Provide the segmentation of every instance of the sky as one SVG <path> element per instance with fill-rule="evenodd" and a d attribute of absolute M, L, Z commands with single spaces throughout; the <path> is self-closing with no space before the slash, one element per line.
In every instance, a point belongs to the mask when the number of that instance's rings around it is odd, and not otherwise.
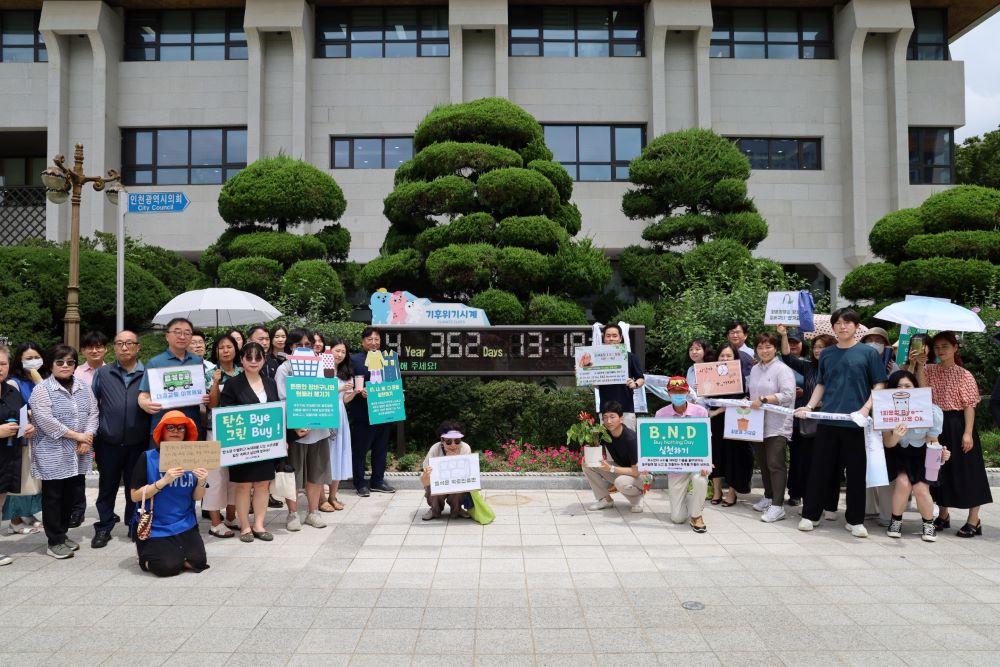
<path fill-rule="evenodd" d="M 965 62 L 966 105 L 966 125 L 956 131 L 956 143 L 960 143 L 968 137 L 979 135 L 996 129 L 1000 123 L 1000 33 L 1000 11 L 965 35 L 951 44 L 951 56 L 953 60 Z"/>

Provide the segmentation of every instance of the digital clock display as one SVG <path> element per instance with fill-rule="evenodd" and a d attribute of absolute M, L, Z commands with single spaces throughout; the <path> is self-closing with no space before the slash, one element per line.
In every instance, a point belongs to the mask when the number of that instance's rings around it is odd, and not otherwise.
<path fill-rule="evenodd" d="M 592 328 L 587 326 L 503 326 L 447 329 L 427 327 L 382 326 L 384 348 L 396 352 L 403 376 L 440 375 L 554 376 L 574 374 L 574 351 L 576 346 L 592 345 Z M 644 362 L 644 327 L 631 327 L 630 334 L 633 350 Z"/>

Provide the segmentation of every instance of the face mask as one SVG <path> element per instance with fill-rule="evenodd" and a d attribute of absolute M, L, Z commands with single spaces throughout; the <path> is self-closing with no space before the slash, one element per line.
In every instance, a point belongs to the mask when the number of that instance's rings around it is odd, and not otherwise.
<path fill-rule="evenodd" d="M 866 344 L 876 350 L 880 356 L 884 351 L 885 345 L 881 343 L 872 342 L 866 343 Z"/>
<path fill-rule="evenodd" d="M 687 396 L 684 394 L 669 394 L 670 402 L 675 406 L 679 406 L 685 404 L 687 401 Z"/>
<path fill-rule="evenodd" d="M 22 364 L 23 368 L 27 370 L 38 370 L 42 367 L 43 363 L 43 359 L 31 359 L 25 360 Z"/>

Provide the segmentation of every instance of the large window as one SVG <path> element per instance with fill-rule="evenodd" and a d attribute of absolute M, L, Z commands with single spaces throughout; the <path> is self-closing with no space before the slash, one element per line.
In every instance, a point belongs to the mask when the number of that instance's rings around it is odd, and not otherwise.
<path fill-rule="evenodd" d="M 949 51 L 947 29 L 947 9 L 914 9 L 913 13 L 915 28 L 908 45 L 907 60 L 931 60 L 944 61 L 949 59 Z"/>
<path fill-rule="evenodd" d="M 38 29 L 40 16 L 40 12 L 26 11 L 0 11 L 0 62 L 9 63 L 20 63 L 47 62 L 47 51 L 41 35 Z"/>
<path fill-rule="evenodd" d="M 747 138 L 732 138 L 739 150 L 750 160 L 752 169 L 769 170 L 818 170 L 822 168 L 821 157 L 821 140 L 816 138 Z"/>
<path fill-rule="evenodd" d="M 832 13 L 828 10 L 810 10 L 743 8 L 713 9 L 713 30 L 711 38 L 710 56 L 717 58 L 756 59 L 833 59 L 833 34 Z"/>
<path fill-rule="evenodd" d="M 641 125 L 588 125 L 552 124 L 543 126 L 546 145 L 553 151 L 555 160 L 561 163 L 575 181 L 627 181 L 629 162 L 640 154 L 645 144 L 645 128 Z"/>
<path fill-rule="evenodd" d="M 435 7 L 355 7 L 351 8 L 316 8 L 316 58 L 388 58 L 411 57 L 447 57 L 449 53 L 447 9 Z"/>
<path fill-rule="evenodd" d="M 122 154 L 123 178 L 125 185 L 180 185 L 221 184 L 247 165 L 247 128 L 234 128 L 199 128 L 133 129 L 123 130 L 123 149 Z"/>
<path fill-rule="evenodd" d="M 401 164 L 411 159 L 413 154 L 412 137 L 367 137 L 331 137 L 331 169 L 395 169 Z"/>
<path fill-rule="evenodd" d="M 6 157 L 0 158 L 0 186 L 42 186 L 41 173 L 47 166 L 47 161 L 45 157 Z"/>
<path fill-rule="evenodd" d="M 954 182 L 954 132 L 952 128 L 910 127 L 909 132 L 909 171 L 911 184 L 950 184 Z"/>
<path fill-rule="evenodd" d="M 247 42 L 243 27 L 244 13 L 243 9 L 225 10 L 209 10 L 127 11 L 125 21 L 125 61 L 164 61 L 247 60 Z"/>
<path fill-rule="evenodd" d="M 601 57 L 634 57 L 643 55 L 643 30 L 642 7 L 549 6 L 545 7 L 512 6 L 509 13 L 510 31 L 510 56 Z"/>

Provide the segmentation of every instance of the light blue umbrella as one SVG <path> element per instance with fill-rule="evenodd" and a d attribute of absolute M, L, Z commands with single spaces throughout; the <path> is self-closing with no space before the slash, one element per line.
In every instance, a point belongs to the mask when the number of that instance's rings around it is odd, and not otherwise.
<path fill-rule="evenodd" d="M 977 314 L 968 308 L 940 299 L 911 296 L 905 300 L 888 306 L 877 313 L 875 318 L 919 329 L 941 331 L 983 332 L 987 327 Z"/>

